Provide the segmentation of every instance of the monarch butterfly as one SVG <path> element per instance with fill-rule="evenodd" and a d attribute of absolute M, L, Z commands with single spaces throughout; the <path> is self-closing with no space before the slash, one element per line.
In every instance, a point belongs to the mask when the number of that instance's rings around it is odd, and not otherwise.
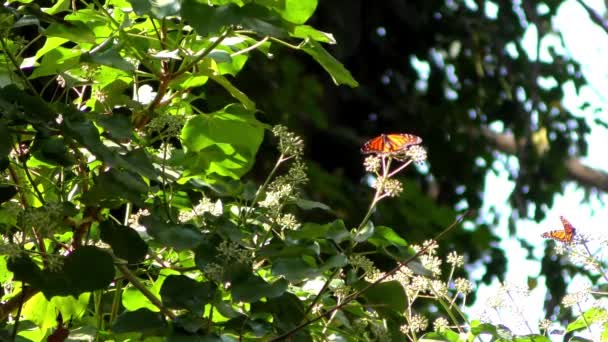
<path fill-rule="evenodd" d="M 422 139 L 416 135 L 401 133 L 394 133 L 390 134 L 383 134 L 365 142 L 361 149 L 361 152 L 367 154 L 371 153 L 382 154 L 389 154 L 399 152 L 411 145 L 416 145 L 421 143 Z"/>
<path fill-rule="evenodd" d="M 571 223 L 562 216 L 560 216 L 561 221 L 564 228 L 563 230 L 555 230 L 543 233 L 541 236 L 544 238 L 548 238 L 556 240 L 565 243 L 571 243 L 576 233 L 576 229 L 572 225 Z"/>

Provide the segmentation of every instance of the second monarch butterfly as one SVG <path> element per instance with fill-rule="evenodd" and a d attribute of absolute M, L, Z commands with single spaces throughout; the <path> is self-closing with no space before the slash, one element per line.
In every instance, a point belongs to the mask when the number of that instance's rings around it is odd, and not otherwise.
<path fill-rule="evenodd" d="M 576 233 L 576 229 L 572 225 L 571 223 L 562 216 L 560 216 L 560 219 L 564 228 L 563 230 L 555 230 L 543 233 L 541 236 L 544 238 L 548 238 L 556 240 L 565 243 L 571 243 Z"/>
<path fill-rule="evenodd" d="M 422 139 L 415 135 L 403 133 L 394 133 L 390 134 L 383 134 L 365 142 L 360 151 L 366 154 L 372 153 L 381 154 L 389 154 L 402 151 L 411 145 L 416 145 L 421 143 Z"/>

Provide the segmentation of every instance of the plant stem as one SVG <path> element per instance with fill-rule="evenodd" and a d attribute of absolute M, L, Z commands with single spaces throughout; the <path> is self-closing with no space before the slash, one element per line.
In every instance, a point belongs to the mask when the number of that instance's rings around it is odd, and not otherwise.
<path fill-rule="evenodd" d="M 177 316 L 172 312 L 165 308 L 160 300 L 141 283 L 133 273 L 129 270 L 125 264 L 121 263 L 115 259 L 116 266 L 119 270 L 132 285 L 137 289 L 154 305 L 159 308 L 162 313 L 172 319 L 176 319 Z"/>

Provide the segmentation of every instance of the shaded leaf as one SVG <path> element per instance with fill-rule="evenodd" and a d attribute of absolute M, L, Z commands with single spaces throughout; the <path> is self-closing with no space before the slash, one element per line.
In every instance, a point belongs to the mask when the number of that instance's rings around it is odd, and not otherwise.
<path fill-rule="evenodd" d="M 130 227 L 119 225 L 110 220 L 107 220 L 100 223 L 100 236 L 102 240 L 110 245 L 115 255 L 126 260 L 130 264 L 135 264 L 144 260 L 148 250 L 148 246 L 136 231 Z"/>
<path fill-rule="evenodd" d="M 154 216 L 149 216 L 141 218 L 141 224 L 145 226 L 148 233 L 162 244 L 169 247 L 179 250 L 193 249 L 205 240 L 201 232 L 195 226 L 186 224 L 177 224 L 169 222 L 164 222 Z"/>
<path fill-rule="evenodd" d="M 212 282 L 199 282 L 183 275 L 170 275 L 164 282 L 160 290 L 160 294 L 164 305 L 170 308 L 183 309 L 187 309 L 198 315 L 202 315 L 205 305 L 211 301 L 215 295 L 216 287 Z"/>
<path fill-rule="evenodd" d="M 167 326 L 165 321 L 160 313 L 153 312 L 143 308 L 135 311 L 128 311 L 124 312 L 116 318 L 116 320 L 112 326 L 112 331 L 116 333 L 133 332 L 140 332 L 149 334 L 163 329 Z"/>

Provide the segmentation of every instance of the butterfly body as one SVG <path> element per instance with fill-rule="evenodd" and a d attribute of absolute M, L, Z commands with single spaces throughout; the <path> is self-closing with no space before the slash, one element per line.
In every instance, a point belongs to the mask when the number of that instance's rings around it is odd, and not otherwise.
<path fill-rule="evenodd" d="M 415 135 L 403 133 L 392 133 L 390 134 L 383 134 L 367 141 L 361 148 L 361 152 L 365 154 L 375 153 L 378 154 L 391 154 L 400 152 L 406 149 L 410 146 L 419 144 L 423 141 L 421 138 Z"/>
<path fill-rule="evenodd" d="M 551 239 L 565 243 L 571 243 L 573 239 L 576 234 L 576 230 L 569 221 L 562 216 L 559 217 L 561 221 L 564 229 L 562 230 L 555 230 L 543 233 L 540 237 Z"/>

